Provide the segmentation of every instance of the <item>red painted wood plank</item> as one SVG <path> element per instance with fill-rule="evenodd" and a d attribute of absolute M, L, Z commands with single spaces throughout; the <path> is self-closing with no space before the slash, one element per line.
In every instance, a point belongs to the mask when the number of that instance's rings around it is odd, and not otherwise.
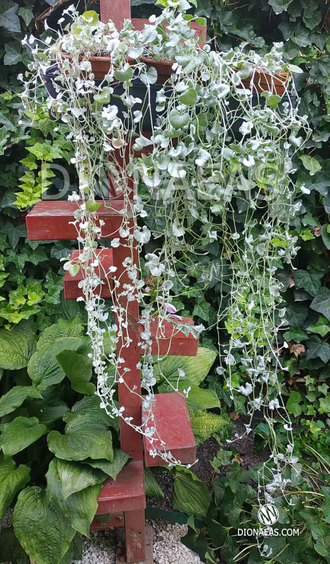
<path fill-rule="evenodd" d="M 105 23 L 110 19 L 113 21 L 116 26 L 117 30 L 122 30 L 123 26 L 124 19 L 130 19 L 131 17 L 130 0 L 100 0 L 100 11 L 101 21 Z"/>
<path fill-rule="evenodd" d="M 127 246 L 127 239 L 120 239 L 120 246 L 114 250 L 114 264 L 117 268 L 116 277 L 120 284 L 116 289 L 116 303 L 122 310 L 124 319 L 128 318 L 129 324 L 127 328 L 123 328 L 123 334 L 119 338 L 117 346 L 117 356 L 125 360 L 118 368 L 119 377 L 123 378 L 124 382 L 118 384 L 119 404 L 125 407 L 124 417 L 133 417 L 133 423 L 137 425 L 141 425 L 141 383 L 140 370 L 136 367 L 140 360 L 140 350 L 138 346 L 138 333 L 136 327 L 136 321 L 139 317 L 139 305 L 137 300 L 132 301 L 128 301 L 125 286 L 127 284 L 131 285 L 131 279 L 129 278 L 127 268 L 123 266 L 123 262 L 127 259 L 131 259 L 136 266 L 138 263 L 138 251 L 135 243 L 133 249 Z M 120 432 L 121 446 L 122 450 L 130 455 L 133 459 L 142 460 L 143 456 L 143 451 L 142 436 L 133 429 L 122 419 L 120 421 Z M 128 229 L 133 230 L 133 220 L 131 222 Z M 128 347 L 127 339 L 131 339 Z M 125 372 L 128 367 L 129 371 Z"/>
<path fill-rule="evenodd" d="M 96 251 L 95 255 L 101 264 L 93 269 L 96 274 L 104 283 L 101 287 L 99 286 L 95 289 L 95 293 L 99 293 L 102 298 L 111 298 L 111 292 L 109 286 L 109 282 L 111 285 L 113 274 L 108 271 L 114 265 L 113 260 L 113 249 L 105 249 L 103 250 Z M 64 295 L 65 299 L 76 299 L 77 297 L 84 296 L 82 289 L 78 285 L 85 277 L 83 270 L 81 268 L 76 276 L 71 276 L 69 272 L 66 271 L 63 282 L 64 288 Z M 74 250 L 71 255 L 71 260 L 74 260 L 78 258 L 79 254 L 79 250 Z"/>
<path fill-rule="evenodd" d="M 146 539 L 145 516 L 144 508 L 139 510 L 125 512 L 125 530 L 126 552 L 126 563 L 133 563 L 142 562 L 146 564 L 145 558 L 146 556 Z"/>
<path fill-rule="evenodd" d="M 70 222 L 74 221 L 74 213 L 78 207 L 78 203 L 66 201 L 41 201 L 36 204 L 26 217 L 27 235 L 30 240 L 53 240 L 76 239 L 77 235 L 76 228 Z M 108 201 L 108 206 L 103 201 L 97 213 L 98 218 L 103 220 L 105 224 L 102 228 L 102 236 L 107 237 L 114 235 L 120 227 L 122 222 L 122 216 L 119 212 L 123 207 L 123 200 Z"/>
<path fill-rule="evenodd" d="M 92 522 L 90 528 L 92 530 L 105 530 L 110 528 L 123 527 L 124 525 L 124 513 L 122 512 L 120 513 L 112 513 L 109 518 L 108 522 L 104 524 L 99 521 L 95 518 Z"/>
<path fill-rule="evenodd" d="M 142 410 L 142 418 L 146 426 L 150 428 L 154 426 L 156 430 L 154 445 L 153 447 L 145 436 L 143 439 L 145 452 L 145 463 L 147 467 L 154 466 L 163 466 L 167 464 L 160 456 L 152 457 L 149 453 L 154 447 L 163 452 L 170 451 L 175 458 L 184 464 L 193 463 L 196 459 L 197 446 L 192 429 L 189 414 L 184 396 L 176 392 L 171 393 L 156 394 L 152 408 L 154 418 L 154 422 L 146 420 L 149 412 L 145 409 Z M 161 441 L 165 441 L 165 446 L 162 446 Z"/>
<path fill-rule="evenodd" d="M 168 355 L 185 356 L 196 356 L 197 354 L 199 340 L 195 338 L 191 333 L 187 337 L 183 332 L 178 330 L 175 320 L 172 323 L 165 320 L 161 320 L 156 316 L 151 323 L 152 354 L 162 356 Z M 191 326 L 195 325 L 192 318 L 182 318 L 181 322 Z M 139 333 L 143 332 L 144 328 L 140 323 Z"/>
<path fill-rule="evenodd" d="M 124 467 L 115 481 L 111 478 L 106 480 L 98 498 L 99 505 L 96 514 L 117 513 L 142 509 L 146 508 L 144 482 L 144 470 L 142 460 L 138 461 L 133 461 Z"/>

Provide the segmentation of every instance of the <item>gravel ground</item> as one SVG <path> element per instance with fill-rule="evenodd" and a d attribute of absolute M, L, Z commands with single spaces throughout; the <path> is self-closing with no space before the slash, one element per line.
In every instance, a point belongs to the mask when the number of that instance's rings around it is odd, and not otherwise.
<path fill-rule="evenodd" d="M 154 564 L 197 564 L 202 562 L 199 557 L 180 542 L 180 538 L 186 534 L 188 527 L 185 525 L 171 525 L 164 521 L 150 521 L 149 524 L 152 525 L 154 532 L 153 552 Z M 84 548 L 83 557 L 79 564 L 116 564 L 115 534 L 113 531 L 91 532 L 91 539 L 84 538 Z M 11 526 L 12 515 L 9 511 L 0 522 L 0 528 Z"/>

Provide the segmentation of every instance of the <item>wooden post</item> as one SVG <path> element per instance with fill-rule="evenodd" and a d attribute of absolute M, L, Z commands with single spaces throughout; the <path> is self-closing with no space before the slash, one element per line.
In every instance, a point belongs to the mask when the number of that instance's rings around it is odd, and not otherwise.
<path fill-rule="evenodd" d="M 131 17 L 130 0 L 100 0 L 100 13 L 101 21 L 105 23 L 110 19 L 113 21 L 117 29 L 117 30 L 121 30 L 123 26 L 124 19 L 130 19 Z"/>
<path fill-rule="evenodd" d="M 141 351 L 138 346 L 139 335 L 137 330 L 139 315 L 139 305 L 137 300 L 132 301 L 128 301 L 126 296 L 121 296 L 117 303 L 127 312 L 128 328 L 123 328 L 123 334 L 119 339 L 117 346 L 117 355 L 124 359 L 122 369 L 118 368 L 119 376 L 122 376 L 125 382 L 118 385 L 119 398 L 119 405 L 125 407 L 124 416 L 129 417 L 133 417 L 133 422 L 137 425 L 141 425 L 141 385 L 140 370 L 136 367 L 140 360 Z M 116 275 L 116 279 L 120 282 L 120 286 L 116 288 L 116 293 L 119 294 L 124 291 L 124 285 L 133 283 L 128 276 L 127 269 L 122 265 L 126 258 L 133 259 L 134 264 L 138 265 L 138 255 L 136 244 L 133 243 L 133 257 L 131 246 L 126 238 L 120 238 L 120 246 L 114 250 L 114 264 L 117 268 Z M 143 460 L 143 444 L 142 435 L 130 427 L 121 418 L 120 423 L 120 429 L 121 449 L 136 460 Z M 129 347 L 125 346 L 125 339 L 128 335 L 132 340 Z M 129 226 L 131 234 L 133 230 L 133 221 L 130 220 Z M 125 372 L 123 368 L 128 368 L 130 372 Z M 117 322 L 118 328 L 122 325 Z"/>

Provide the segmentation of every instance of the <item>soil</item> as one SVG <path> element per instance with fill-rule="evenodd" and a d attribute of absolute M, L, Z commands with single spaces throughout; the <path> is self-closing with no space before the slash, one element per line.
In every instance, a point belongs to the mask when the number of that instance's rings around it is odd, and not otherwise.
<path fill-rule="evenodd" d="M 221 475 L 225 475 L 228 470 L 228 466 L 224 466 L 219 473 L 215 472 L 211 464 L 219 449 L 223 448 L 227 450 L 234 448 L 238 451 L 242 468 L 246 469 L 250 469 L 262 461 L 266 461 L 270 454 L 267 448 L 261 452 L 255 451 L 254 438 L 254 434 L 251 433 L 243 438 L 236 441 L 225 446 L 220 447 L 216 439 L 212 437 L 197 447 L 197 462 L 190 468 L 194 473 L 210 487 L 215 479 Z M 164 493 L 164 500 L 157 499 L 153 497 L 147 496 L 147 504 L 164 510 L 173 511 L 172 498 L 174 486 L 174 480 L 171 474 L 165 468 L 155 468 L 153 471 L 156 479 Z M 242 415 L 235 423 L 235 427 L 233 431 L 232 439 L 236 433 L 240 436 L 244 433 L 245 429 L 244 425 L 249 420 Z"/>

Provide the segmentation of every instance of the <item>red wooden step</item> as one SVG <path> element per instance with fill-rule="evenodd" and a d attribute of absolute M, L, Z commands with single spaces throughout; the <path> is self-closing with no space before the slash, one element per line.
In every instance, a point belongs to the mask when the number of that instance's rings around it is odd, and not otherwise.
<path fill-rule="evenodd" d="M 113 256 L 113 249 L 104 249 L 95 253 L 100 263 L 100 266 L 94 268 L 96 275 L 104 282 L 100 289 L 99 285 L 95 290 L 95 293 L 100 294 L 102 298 L 110 298 L 111 294 L 108 281 L 111 281 L 113 275 L 108 270 L 114 265 Z M 66 271 L 63 282 L 64 286 L 64 295 L 65 299 L 76 299 L 77 297 L 84 296 L 82 289 L 78 285 L 84 278 L 84 274 L 81 268 L 75 276 L 71 276 L 69 272 Z M 74 250 L 71 255 L 71 260 L 77 259 L 79 255 L 79 250 Z"/>
<path fill-rule="evenodd" d="M 177 322 L 171 322 L 154 317 L 151 324 L 151 338 L 153 342 L 152 347 L 152 354 L 162 356 L 168 355 L 189 356 L 196 356 L 198 349 L 199 340 L 197 339 L 191 334 L 187 336 L 181 331 L 179 331 L 176 325 Z M 184 318 L 179 322 L 194 326 L 193 319 L 189 318 Z M 139 328 L 140 336 L 144 330 L 144 326 L 139 323 Z M 140 342 L 144 344 L 145 342 L 140 337 Z"/>
<path fill-rule="evenodd" d="M 99 505 L 96 514 L 118 513 L 142 509 L 146 508 L 144 482 L 144 470 L 142 461 L 132 461 L 122 469 L 116 480 L 110 478 L 106 480 L 98 498 Z"/>
<path fill-rule="evenodd" d="M 154 422 L 145 420 L 148 416 L 148 411 L 143 406 L 142 413 L 142 420 L 147 428 L 155 427 L 156 431 L 155 435 L 156 439 L 152 446 L 146 437 L 143 438 L 145 454 L 145 463 L 147 467 L 154 466 L 163 466 L 167 463 L 159 456 L 154 457 L 148 452 L 154 448 L 163 452 L 171 452 L 174 457 L 182 463 L 187 464 L 195 462 L 197 449 L 196 443 L 192 429 L 189 415 L 185 399 L 183 395 L 176 392 L 171 393 L 157 394 L 153 402 L 152 410 L 154 417 Z M 161 441 L 164 441 L 165 446 L 162 446 Z"/>
<path fill-rule="evenodd" d="M 124 525 L 124 513 L 122 512 L 120 513 L 112 513 L 109 518 L 109 520 L 105 523 L 100 522 L 99 520 L 95 518 L 92 522 L 90 526 L 91 531 L 92 530 L 105 530 L 110 528 L 123 527 Z"/>
<path fill-rule="evenodd" d="M 61 201 L 41 201 L 36 204 L 26 217 L 27 235 L 29 240 L 54 240 L 77 239 L 77 232 L 75 226 L 71 224 L 75 219 L 73 214 L 79 206 L 77 202 Z M 122 214 L 119 213 L 123 208 L 124 204 L 123 200 L 111 200 L 108 204 L 111 208 L 104 205 L 108 202 L 102 202 L 97 214 L 98 218 L 103 220 L 105 224 L 102 228 L 102 236 L 107 237 L 114 236 L 122 224 Z"/>

